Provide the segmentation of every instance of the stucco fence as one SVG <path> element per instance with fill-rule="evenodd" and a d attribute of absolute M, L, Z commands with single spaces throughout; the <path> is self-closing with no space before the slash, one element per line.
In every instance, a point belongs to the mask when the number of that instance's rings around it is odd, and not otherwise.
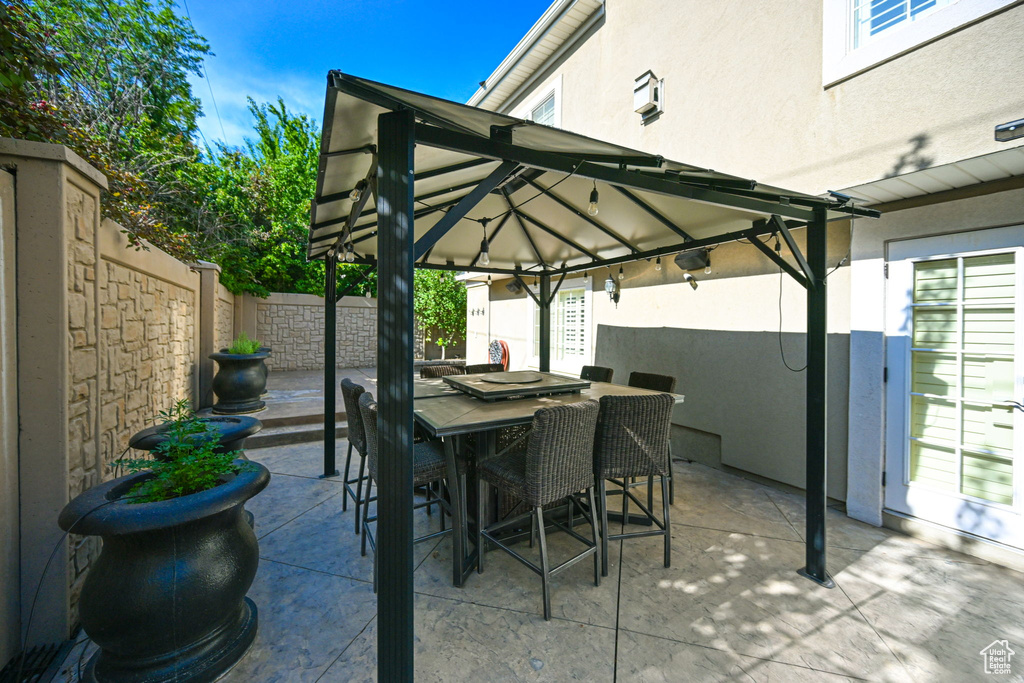
<path fill-rule="evenodd" d="M 56 524 L 57 514 L 72 497 L 114 475 L 112 465 L 124 452 L 131 434 L 150 425 L 159 412 L 183 397 L 202 407 L 213 403 L 210 387 L 215 367 L 207 355 L 227 345 L 243 330 L 274 349 L 269 365 L 275 370 L 322 369 L 324 299 L 308 295 L 275 294 L 266 299 L 232 295 L 219 281 L 220 267 L 209 263 L 185 264 L 152 246 L 132 248 L 119 225 L 100 216 L 100 193 L 107 188 L 104 175 L 62 146 L 0 139 L 0 278 L 0 343 L 0 430 L 5 444 L 0 462 L 0 593 L 0 662 L 15 650 L 39 585 L 28 645 L 67 640 L 77 622 L 76 603 L 82 581 L 99 548 L 96 540 L 73 536 L 63 540 Z M 338 303 L 338 358 L 340 367 L 374 366 L 376 358 L 376 300 L 350 296 Z M 44 575 L 44 566 L 55 547 L 57 552 Z"/>

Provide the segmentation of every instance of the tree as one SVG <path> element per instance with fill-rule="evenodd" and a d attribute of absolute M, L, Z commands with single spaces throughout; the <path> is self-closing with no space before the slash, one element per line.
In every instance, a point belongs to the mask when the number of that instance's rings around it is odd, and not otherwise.
<path fill-rule="evenodd" d="M 443 359 L 446 347 L 452 346 L 465 337 L 466 331 L 466 305 L 467 297 L 465 285 L 457 280 L 453 272 L 421 269 L 414 272 L 414 307 L 418 323 L 425 334 L 425 342 L 435 342 L 442 350 Z"/>

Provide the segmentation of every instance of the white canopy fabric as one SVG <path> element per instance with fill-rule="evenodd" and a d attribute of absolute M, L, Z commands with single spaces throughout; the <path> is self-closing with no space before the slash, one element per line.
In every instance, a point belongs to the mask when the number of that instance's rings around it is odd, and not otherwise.
<path fill-rule="evenodd" d="M 681 163 L 562 130 L 332 71 L 327 89 L 318 184 L 312 211 L 307 256 L 321 259 L 332 247 L 352 248 L 359 262 L 373 262 L 377 252 L 374 186 L 378 114 L 405 108 L 414 111 L 422 132 L 455 135 L 462 141 L 486 146 L 481 153 L 418 139 L 415 152 L 416 240 L 420 239 L 462 198 L 503 165 L 502 149 L 513 149 L 527 156 L 538 152 L 545 164 L 516 163 L 502 167 L 502 180 L 420 258 L 418 264 L 462 270 L 480 270 L 479 253 L 485 233 L 489 241 L 489 270 L 580 269 L 600 265 L 608 259 L 640 258 L 654 250 L 668 249 L 751 228 L 752 222 L 777 214 L 798 220 L 816 207 L 827 208 L 829 220 L 845 217 L 852 210 L 840 200 L 820 198 Z M 368 196 L 351 226 L 347 223 L 356 201 L 351 190 L 364 186 Z M 591 217 L 586 212 L 594 188 L 599 193 L 598 214 Z"/>

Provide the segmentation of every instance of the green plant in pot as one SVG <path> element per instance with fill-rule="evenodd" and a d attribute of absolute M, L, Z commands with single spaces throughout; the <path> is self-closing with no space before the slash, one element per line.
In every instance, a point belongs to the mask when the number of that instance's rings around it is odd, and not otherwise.
<path fill-rule="evenodd" d="M 215 414 L 238 414 L 255 412 L 263 409 L 266 405 L 260 398 L 266 387 L 267 374 L 264 362 L 269 354 L 269 350 L 261 350 L 260 341 L 250 338 L 243 332 L 226 351 L 211 354 L 209 357 L 218 363 L 218 370 L 213 380 L 212 387 L 217 399 L 212 408 Z"/>
<path fill-rule="evenodd" d="M 167 438 L 154 448 L 155 460 L 141 459 L 118 461 L 133 473 L 93 487 L 70 502 L 61 513 L 58 524 L 67 532 L 103 538 L 102 550 L 86 576 L 79 603 L 80 620 L 87 634 L 100 648 L 89 663 L 84 680 L 122 683 L 144 681 L 213 681 L 242 657 L 256 636 L 257 608 L 246 595 L 256 573 L 259 556 L 257 538 L 245 518 L 244 504 L 267 486 L 271 475 L 261 464 L 240 459 L 241 452 L 217 452 L 218 442 L 210 427 L 189 410 L 186 402 L 178 402 L 168 413 Z"/>

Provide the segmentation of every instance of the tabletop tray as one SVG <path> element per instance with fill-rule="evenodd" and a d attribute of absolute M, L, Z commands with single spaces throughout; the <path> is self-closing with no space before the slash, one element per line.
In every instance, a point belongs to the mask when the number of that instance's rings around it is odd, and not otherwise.
<path fill-rule="evenodd" d="M 489 382 L 486 377 L 496 373 L 487 373 L 472 375 L 456 375 L 443 377 L 444 382 L 450 386 L 471 396 L 487 401 L 493 401 L 514 398 L 523 398 L 565 393 L 577 393 L 591 386 L 589 381 L 540 372 L 531 374 L 530 382 L 509 384 Z M 539 375 L 539 379 L 533 378 Z"/>

